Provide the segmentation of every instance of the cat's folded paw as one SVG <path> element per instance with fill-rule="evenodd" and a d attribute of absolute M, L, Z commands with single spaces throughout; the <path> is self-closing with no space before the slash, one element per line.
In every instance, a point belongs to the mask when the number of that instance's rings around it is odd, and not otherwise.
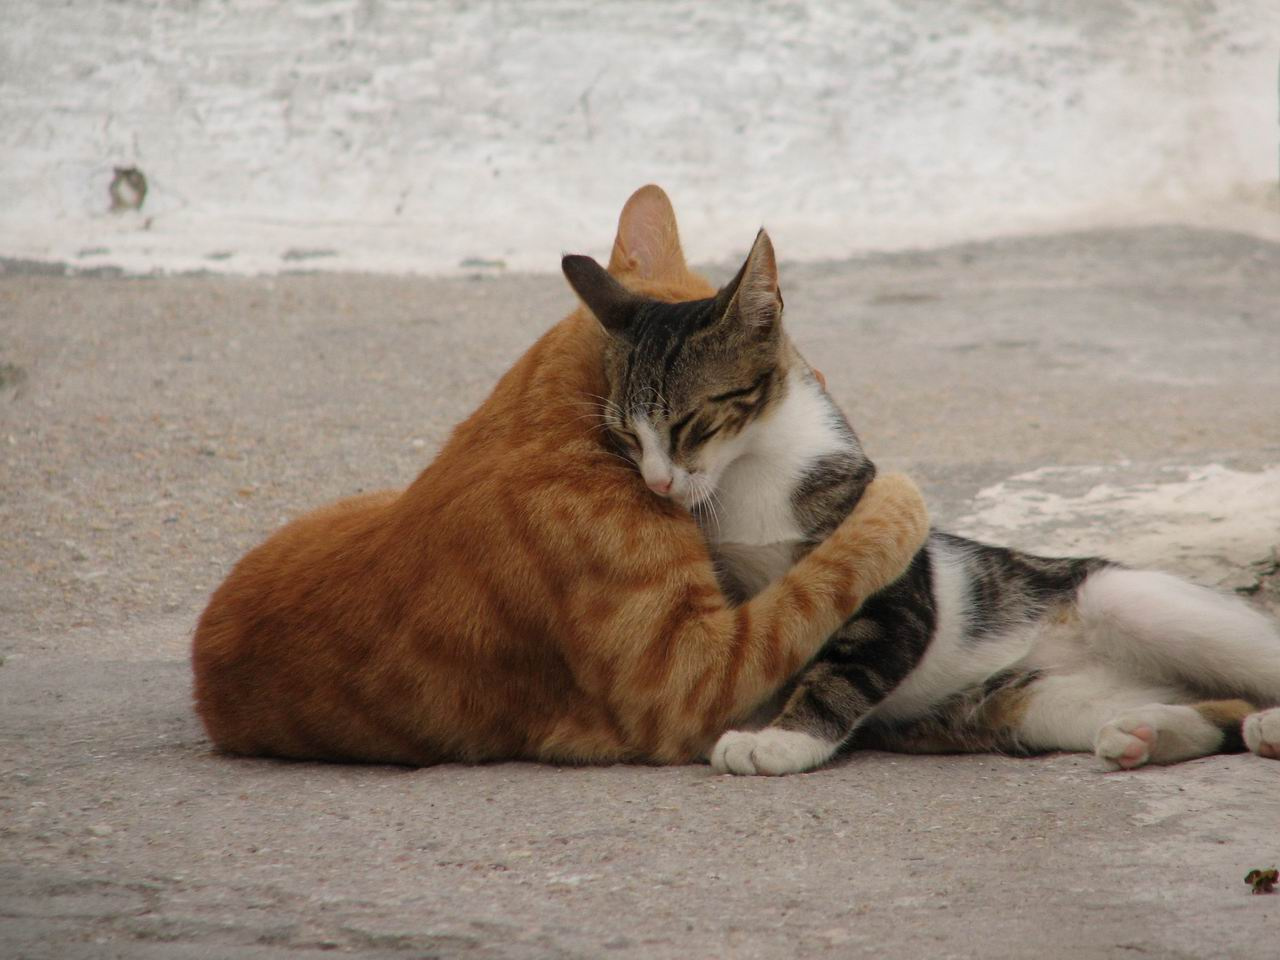
<path fill-rule="evenodd" d="M 1222 731 L 1193 707 L 1184 705 L 1153 704 L 1125 711 L 1100 729 L 1095 739 L 1095 753 L 1111 769 L 1132 769 L 1148 763 L 1170 764 L 1208 755 L 1220 749 L 1223 741 Z"/>
<path fill-rule="evenodd" d="M 719 773 L 728 773 L 750 775 L 756 772 L 751 756 L 754 743 L 754 734 L 740 731 L 729 731 L 722 735 L 716 743 L 711 753 L 710 762 L 713 768 Z"/>
<path fill-rule="evenodd" d="M 711 765 L 719 772 L 740 775 L 782 775 L 810 770 L 827 761 L 835 751 L 835 745 L 801 732 L 770 727 L 757 732 L 731 731 L 721 736 L 711 753 Z"/>
<path fill-rule="evenodd" d="M 1242 726 L 1242 734 L 1245 744 L 1249 750 L 1261 757 L 1280 760 L 1280 707 L 1251 714 L 1244 719 Z"/>
<path fill-rule="evenodd" d="M 1130 730 L 1123 730 L 1116 721 L 1103 726 L 1095 739 L 1095 753 L 1101 759 L 1108 769 L 1133 769 L 1149 762 L 1156 738 L 1156 731 L 1150 725 L 1138 725 Z"/>

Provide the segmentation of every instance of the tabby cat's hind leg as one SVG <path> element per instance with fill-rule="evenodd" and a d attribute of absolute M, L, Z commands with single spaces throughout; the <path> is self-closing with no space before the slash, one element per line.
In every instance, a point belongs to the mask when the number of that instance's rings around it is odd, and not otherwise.
<path fill-rule="evenodd" d="M 1109 568 L 1093 573 L 1079 590 L 1078 607 L 1088 646 L 1101 661 L 1119 664 L 1123 675 L 1155 684 L 1200 690 L 1216 696 L 1242 696 L 1262 705 L 1280 705 L 1280 626 L 1236 597 L 1224 595 L 1163 572 Z"/>
<path fill-rule="evenodd" d="M 1257 708 L 1242 700 L 1189 702 L 1186 692 L 1175 687 L 1136 683 L 1111 668 L 1099 666 L 1072 673 L 1046 675 L 1032 687 L 1026 710 L 1017 725 L 1017 740 L 1031 750 L 1093 751 L 1109 769 L 1130 769 L 1150 763 L 1168 764 L 1216 753 L 1242 750 L 1241 722 Z"/>
<path fill-rule="evenodd" d="M 1222 752 L 1241 752 L 1245 747 L 1241 724 L 1257 709 L 1243 700 L 1205 702 L 1189 705 L 1151 704 L 1125 711 L 1100 727 L 1095 740 L 1095 753 L 1111 769 L 1132 769 L 1148 763 L 1170 764 Z"/>

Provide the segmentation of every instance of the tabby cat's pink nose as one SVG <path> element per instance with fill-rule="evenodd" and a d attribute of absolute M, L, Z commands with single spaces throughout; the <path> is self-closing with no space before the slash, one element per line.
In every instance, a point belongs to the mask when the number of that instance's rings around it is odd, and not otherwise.
<path fill-rule="evenodd" d="M 667 478 L 662 480 L 646 480 L 647 486 L 654 492 L 660 495 L 666 495 L 670 492 L 672 485 L 672 478 Z"/>

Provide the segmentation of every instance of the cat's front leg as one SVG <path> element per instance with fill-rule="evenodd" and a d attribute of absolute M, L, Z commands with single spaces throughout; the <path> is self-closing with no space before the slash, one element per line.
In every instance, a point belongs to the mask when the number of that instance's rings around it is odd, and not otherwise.
<path fill-rule="evenodd" d="M 840 745 L 802 731 L 771 727 L 758 731 L 730 731 L 722 735 L 713 749 L 710 759 L 712 765 L 718 772 L 742 775 L 763 775 L 776 776 L 812 770 L 828 762 Z"/>
<path fill-rule="evenodd" d="M 805 670 L 782 711 L 769 726 L 757 731 L 732 730 L 722 735 L 712 750 L 710 762 L 718 772 L 742 775 L 784 775 L 812 770 L 828 762 L 852 733 L 858 723 L 882 699 L 892 683 L 865 668 L 856 670 L 826 661 L 842 643 L 836 639 L 820 656 L 819 660 Z"/>
<path fill-rule="evenodd" d="M 834 634 L 812 662 L 800 674 L 780 714 L 765 728 L 755 732 L 731 731 L 721 736 L 709 757 L 714 768 L 721 773 L 783 775 L 814 769 L 830 760 L 872 710 L 918 665 L 930 643 L 933 619 L 920 613 L 931 608 L 930 591 L 931 573 L 927 549 L 920 551 L 901 578 L 880 594 Z"/>

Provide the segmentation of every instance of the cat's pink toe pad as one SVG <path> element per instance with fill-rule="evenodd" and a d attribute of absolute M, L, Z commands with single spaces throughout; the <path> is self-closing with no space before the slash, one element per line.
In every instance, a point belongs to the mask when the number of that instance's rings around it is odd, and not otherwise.
<path fill-rule="evenodd" d="M 1129 731 L 1131 735 L 1144 742 L 1148 747 L 1155 743 L 1156 735 L 1154 729 L 1148 725 L 1140 725 Z M 1135 745 L 1134 748 L 1140 752 L 1142 748 Z"/>
<path fill-rule="evenodd" d="M 1150 749 L 1155 740 L 1155 733 L 1152 727 L 1142 724 L 1131 731 L 1127 731 L 1133 739 L 1125 748 L 1119 757 L 1115 757 L 1115 761 L 1122 769 L 1132 769 L 1145 763 L 1149 757 Z"/>

